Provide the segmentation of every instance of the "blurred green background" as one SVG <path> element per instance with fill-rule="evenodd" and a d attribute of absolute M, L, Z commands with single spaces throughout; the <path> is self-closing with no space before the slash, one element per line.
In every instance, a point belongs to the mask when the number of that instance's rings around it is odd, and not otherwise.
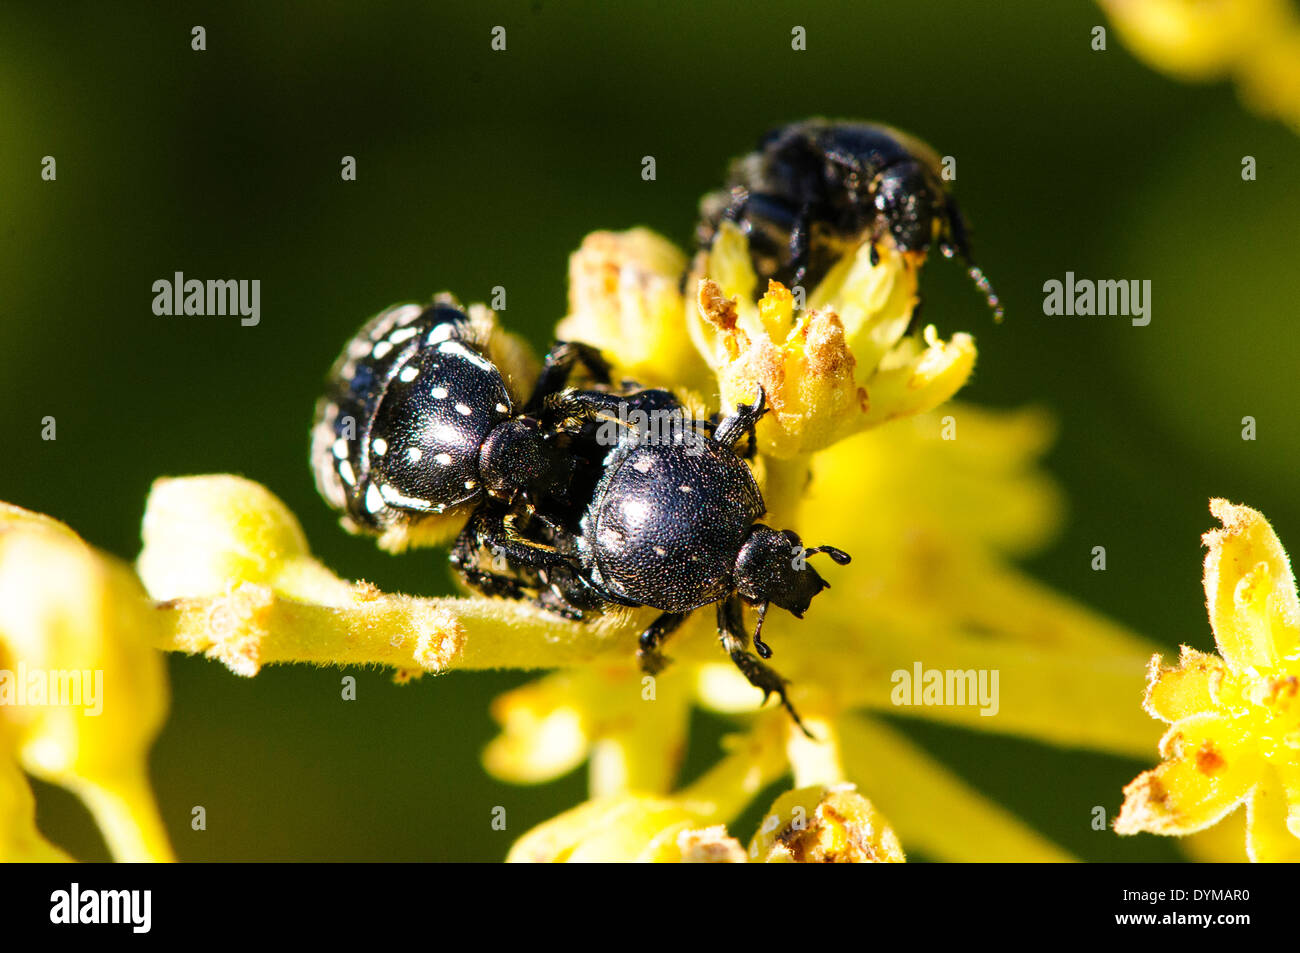
<path fill-rule="evenodd" d="M 1065 534 L 1029 568 L 1040 578 L 1164 645 L 1212 646 L 1199 579 L 1209 496 L 1223 495 L 1263 510 L 1293 551 L 1299 551 L 1296 304 L 1297 140 L 1282 127 L 1244 112 L 1229 87 L 1178 85 L 1137 64 L 1112 31 L 1106 53 L 1089 48 L 1101 11 L 1089 3 L 830 3 L 544 3 L 6 4 L 0 12 L 0 498 L 62 519 L 99 547 L 134 559 L 144 498 L 155 476 L 234 471 L 265 483 L 299 514 L 315 552 L 340 574 L 429 595 L 451 590 L 440 552 L 393 558 L 342 532 L 315 493 L 307 464 L 307 427 L 324 370 L 363 319 L 385 305 L 449 288 L 465 300 L 485 300 L 495 284 L 508 288 L 507 324 L 541 347 L 564 308 L 567 256 L 588 230 L 646 225 L 688 243 L 698 196 L 719 183 L 727 160 L 773 123 L 819 114 L 887 120 L 958 158 L 957 192 L 974 227 L 974 249 L 1007 303 L 1007 323 L 995 327 L 960 269 L 937 261 L 924 274 L 927 320 L 977 335 L 981 362 L 963 398 L 994 406 L 1047 405 L 1062 424 L 1049 464 L 1072 501 Z M 273 666 L 247 681 L 204 659 L 172 658 L 173 712 L 151 760 L 159 797 L 181 859 L 277 859 L 499 860 L 518 833 L 582 799 L 584 772 L 536 789 L 496 783 L 477 760 L 492 731 L 487 702 L 525 674 L 455 674 L 398 688 L 382 670 L 358 671 L 359 700 L 341 705 L 339 670 Z M 1179 859 L 1171 841 L 1092 831 L 1089 807 L 1118 808 L 1121 787 L 1156 758 L 1137 762 L 897 719 L 893 721 L 982 790 L 1086 860 Z M 193 277 L 261 279 L 261 325 L 243 329 L 237 318 L 153 316 L 151 282 L 180 270 Z M 1044 317 L 1041 284 L 1070 270 L 1080 277 L 1151 279 L 1153 319 Z M 88 817 L 68 794 L 38 784 L 39 824 L 79 858 L 108 856 Z M 701 715 L 692 735 L 689 773 L 711 760 L 725 724 Z M 1109 571 L 1089 570 L 1091 546 L 1107 546 Z M 1258 158 L 1258 182 L 1240 180 L 1241 156 Z M 358 181 L 340 181 L 341 156 L 357 157 Z M 507 52 L 489 49 L 491 27 L 508 28 Z M 792 26 L 807 28 L 808 52 L 790 51 Z M 189 830 L 194 804 L 207 807 L 208 831 Z M 40 181 L 42 156 L 57 157 L 57 182 Z M 509 831 L 490 829 L 492 806 L 507 807 Z M 657 157 L 657 181 L 641 181 L 641 156 Z M 57 417 L 57 442 L 39 439 L 43 416 Z M 207 28 L 207 51 L 190 50 L 193 25 Z M 1258 440 L 1241 440 L 1242 416 L 1258 419 Z"/>

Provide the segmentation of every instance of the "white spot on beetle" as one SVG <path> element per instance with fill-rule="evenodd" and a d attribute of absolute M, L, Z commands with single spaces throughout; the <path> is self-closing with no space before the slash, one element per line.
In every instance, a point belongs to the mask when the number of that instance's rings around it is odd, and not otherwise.
<path fill-rule="evenodd" d="M 455 406 L 455 410 L 462 415 L 469 416 L 472 414 L 472 409 L 463 403 L 457 403 Z"/>
<path fill-rule="evenodd" d="M 392 349 L 393 345 L 387 341 L 380 341 L 373 346 L 371 353 L 375 359 L 381 359 L 389 353 Z"/>
<path fill-rule="evenodd" d="M 649 514 L 648 508 L 644 502 L 639 500 L 625 500 L 621 506 L 624 515 L 628 522 L 633 526 L 643 525 L 647 520 Z"/>
<path fill-rule="evenodd" d="M 419 305 L 413 304 L 409 304 L 400 307 L 393 312 L 395 323 L 403 325 L 410 323 L 420 316 L 423 312 L 423 308 Z"/>
<path fill-rule="evenodd" d="M 509 414 L 509 408 L 505 404 L 498 402 L 495 406 L 496 411 L 503 414 Z"/>
<path fill-rule="evenodd" d="M 440 386 L 431 387 L 430 395 L 436 399 L 444 399 L 448 396 L 448 392 L 446 388 Z"/>
<path fill-rule="evenodd" d="M 419 372 L 416 367 L 408 365 L 402 369 L 398 376 L 400 381 L 404 383 L 410 383 L 415 380 Z"/>
<path fill-rule="evenodd" d="M 444 452 L 436 454 L 434 458 L 435 462 L 441 465 L 448 465 L 452 463 L 452 458 L 450 454 Z"/>
<path fill-rule="evenodd" d="M 384 501 L 377 487 L 373 484 L 368 487 L 365 498 L 365 505 L 367 510 L 371 513 L 376 513 L 384 507 Z"/>
<path fill-rule="evenodd" d="M 406 451 L 408 460 L 411 464 L 418 463 L 422 456 L 422 449 L 417 446 L 409 446 Z"/>
<path fill-rule="evenodd" d="M 332 448 L 334 456 L 341 460 L 346 458 L 348 454 L 348 448 L 346 440 L 339 438 L 334 443 Z"/>
<path fill-rule="evenodd" d="M 496 367 L 480 355 L 472 351 L 459 341 L 453 340 L 446 340 L 439 344 L 438 349 L 440 353 L 455 355 L 463 358 L 483 370 L 497 373 Z"/>
<path fill-rule="evenodd" d="M 355 486 L 356 483 L 354 471 L 349 461 L 345 459 L 339 462 L 338 467 L 339 474 L 346 483 L 351 486 Z"/>
<path fill-rule="evenodd" d="M 652 456 L 648 454 L 640 454 L 633 464 L 633 468 L 640 473 L 647 473 L 653 466 L 654 461 Z"/>
<path fill-rule="evenodd" d="M 686 484 L 679 485 L 679 490 L 684 493 L 692 493 L 692 487 Z"/>
<path fill-rule="evenodd" d="M 431 329 L 426 338 L 426 344 L 432 344 L 445 341 L 451 338 L 456 329 L 455 323 L 447 322 L 438 325 Z"/>
<path fill-rule="evenodd" d="M 464 488 L 468 490 L 474 490 L 477 486 L 477 482 L 474 480 L 466 480 L 464 483 Z"/>
<path fill-rule="evenodd" d="M 372 440 L 372 450 L 375 455 L 382 456 L 386 453 L 388 448 L 385 438 L 379 437 Z"/>
<path fill-rule="evenodd" d="M 390 334 L 388 340 L 394 344 L 400 344 L 405 342 L 418 333 L 415 328 L 406 327 L 402 327 Z"/>

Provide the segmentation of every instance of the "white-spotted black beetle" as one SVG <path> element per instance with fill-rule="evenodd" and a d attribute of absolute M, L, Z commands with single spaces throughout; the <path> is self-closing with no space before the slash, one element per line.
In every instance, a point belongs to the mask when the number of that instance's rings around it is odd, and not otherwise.
<path fill-rule="evenodd" d="M 487 356 L 488 327 L 470 317 L 450 295 L 438 295 L 430 306 L 407 304 L 387 309 L 363 326 L 346 347 L 330 372 L 326 394 L 318 403 L 312 435 L 312 463 L 319 492 L 343 517 L 348 530 L 382 536 L 391 548 L 401 548 L 420 520 L 474 507 L 486 494 L 525 507 L 535 498 L 564 495 L 575 465 L 558 434 L 546 433 L 531 415 L 546 396 L 563 388 L 575 363 L 582 363 L 595 381 L 608 380 L 608 367 L 595 348 L 560 341 L 551 349 L 523 413 L 516 413 L 500 371 Z"/>

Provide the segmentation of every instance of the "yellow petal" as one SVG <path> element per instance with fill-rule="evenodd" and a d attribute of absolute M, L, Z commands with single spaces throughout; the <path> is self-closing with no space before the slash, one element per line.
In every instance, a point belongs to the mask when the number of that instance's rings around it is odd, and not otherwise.
<path fill-rule="evenodd" d="M 1300 837 L 1296 833 L 1295 790 L 1287 791 L 1285 782 L 1277 772 L 1270 770 L 1265 772 L 1249 803 L 1247 813 L 1247 853 L 1252 862 L 1300 862 Z M 1288 780 L 1294 787 L 1295 779 L 1293 770 Z"/>
<path fill-rule="evenodd" d="M 39 833 L 35 821 L 35 801 L 28 782 L 7 751 L 0 750 L 0 863 L 59 862 L 72 860 L 67 854 L 49 842 Z"/>
<path fill-rule="evenodd" d="M 1233 671 L 1275 668 L 1282 657 L 1294 654 L 1300 646 L 1300 604 L 1297 600 L 1296 585 L 1287 554 L 1266 519 L 1255 510 L 1219 499 L 1211 500 L 1211 512 L 1223 523 L 1224 529 L 1208 531 L 1202 539 L 1209 550 L 1204 562 L 1204 581 L 1210 620 L 1222 657 Z"/>
<path fill-rule="evenodd" d="M 887 814 L 908 851 L 921 850 L 941 860 L 961 862 L 1061 862 L 1074 858 L 1023 824 L 1009 812 L 991 802 L 900 735 L 875 720 L 857 716 L 841 718 L 839 725 L 844 761 L 848 776 Z"/>
<path fill-rule="evenodd" d="M 1152 716 L 1171 723 L 1194 714 L 1207 712 L 1216 707 L 1217 689 L 1226 673 L 1226 667 L 1221 659 L 1215 655 L 1202 653 L 1185 645 L 1181 647 L 1179 665 L 1174 668 L 1161 667 L 1161 656 L 1153 655 L 1148 670 L 1148 686 L 1144 707 Z"/>
<path fill-rule="evenodd" d="M 823 594 L 821 605 L 812 607 L 798 638 L 820 642 L 813 651 L 795 643 L 791 624 L 774 626 L 768 638 L 786 660 L 781 670 L 798 685 L 811 679 L 842 708 L 869 707 L 900 715 L 924 718 L 978 730 L 1019 735 L 1054 744 L 1134 754 L 1150 751 L 1153 725 L 1134 702 L 1140 698 L 1145 658 L 1139 654 L 1095 656 L 1068 649 L 1017 645 L 972 632 L 929 632 L 901 617 L 890 618 L 887 627 L 865 627 L 875 640 L 867 650 L 854 643 L 843 627 L 852 624 L 851 606 L 828 602 Z M 928 684 L 942 684 L 942 697 L 925 693 Z"/>
<path fill-rule="evenodd" d="M 484 751 L 484 764 L 492 775 L 518 783 L 538 783 L 563 775 L 591 756 L 591 793 L 593 798 L 629 792 L 665 793 L 670 789 L 685 751 L 688 716 L 689 672 L 671 669 L 654 678 L 637 673 L 630 661 L 626 664 L 594 667 L 555 673 L 496 698 L 491 711 L 504 730 Z"/>
<path fill-rule="evenodd" d="M 1292 761 L 1273 765 L 1278 784 L 1286 802 L 1286 826 L 1291 835 L 1296 838 L 1300 838 L 1300 764 Z"/>
<path fill-rule="evenodd" d="M 1249 860 L 1245 847 L 1246 837 L 1246 815 L 1249 809 L 1236 809 L 1212 826 L 1180 838 L 1177 843 L 1193 861 L 1204 863 L 1242 863 Z"/>
<path fill-rule="evenodd" d="M 877 247 L 877 260 L 873 265 L 870 246 L 865 244 L 834 267 L 809 298 L 807 304 L 810 310 L 828 309 L 836 311 L 844 325 L 847 341 L 864 367 L 876 368 L 898 344 L 908 328 L 917 302 L 918 269 L 888 243 L 883 243 Z"/>
<path fill-rule="evenodd" d="M 1293 15 L 1289 23 L 1263 42 L 1252 55 L 1242 60 L 1239 65 L 1238 80 L 1241 96 L 1246 105 L 1260 114 L 1281 119 L 1289 124 L 1293 131 L 1300 132 L 1300 24 Z"/>
<path fill-rule="evenodd" d="M 858 423 L 858 429 L 876 426 L 888 421 L 929 411 L 948 400 L 964 385 L 973 370 L 976 354 L 974 339 L 966 333 L 955 333 L 947 343 L 937 338 L 933 326 L 927 326 L 922 344 L 909 337 L 889 354 L 879 369 L 866 382 L 868 409 Z"/>
<path fill-rule="evenodd" d="M 1060 529 L 1063 495 L 1039 463 L 1051 444 L 1055 427 L 1051 418 L 1041 410 L 994 411 L 954 402 L 942 410 L 860 434 L 815 456 L 803 519 L 820 528 L 838 527 L 845 548 L 898 547 L 920 529 L 943 539 L 977 542 L 1001 553 L 1026 554 L 1039 548 Z M 846 500 L 891 501 L 891 505 L 873 505 L 870 519 L 847 521 L 837 518 L 836 504 Z"/>
<path fill-rule="evenodd" d="M 1142 774 L 1124 789 L 1125 799 L 1113 829 L 1126 835 L 1142 832 L 1179 835 L 1195 832 L 1216 823 L 1246 799 L 1260 779 L 1264 764 L 1252 745 L 1242 743 L 1237 729 L 1217 713 L 1190 716 L 1174 724 L 1161 742 L 1162 764 Z"/>
<path fill-rule="evenodd" d="M 1285 0 L 1104 0 L 1100 0 L 1127 46 L 1153 67 L 1181 78 L 1192 80 L 1210 79 L 1222 74 L 1255 52 L 1264 40 L 1273 35 L 1292 18 Z"/>
<path fill-rule="evenodd" d="M 491 713 L 502 729 L 500 734 L 490 742 L 483 754 L 484 765 L 488 772 L 502 780 L 525 784 L 549 781 L 571 771 L 587 758 L 589 742 L 582 707 L 574 703 L 572 686 L 582 673 L 571 671 L 552 674 L 497 697 L 492 704 Z"/>

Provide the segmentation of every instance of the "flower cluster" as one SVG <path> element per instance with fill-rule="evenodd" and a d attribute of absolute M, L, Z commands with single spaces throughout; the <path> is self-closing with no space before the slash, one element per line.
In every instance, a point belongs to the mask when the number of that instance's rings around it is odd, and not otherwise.
<path fill-rule="evenodd" d="M 243 677 L 278 662 L 388 665 L 402 680 L 418 674 L 501 667 L 552 670 L 493 703 L 500 733 L 484 751 L 484 766 L 498 778 L 521 784 L 541 783 L 588 764 L 591 799 L 519 838 L 509 857 L 516 860 L 642 859 L 680 861 L 900 861 L 904 847 L 949 860 L 1060 860 L 1069 856 L 870 713 L 906 714 L 1063 745 L 1134 754 L 1147 745 L 1147 721 L 1129 702 L 1151 649 L 1130 633 L 1025 577 L 1009 561 L 1048 540 L 1060 515 L 1058 492 L 1036 464 L 1051 438 L 1051 424 L 1039 411 L 993 412 L 947 402 L 969 376 L 976 356 L 971 337 L 913 325 L 918 265 L 883 246 L 878 257 L 850 253 L 804 301 L 774 282 L 758 296 L 744 235 L 725 226 L 711 251 L 698 256 L 682 293 L 683 253 L 651 232 L 595 233 L 573 255 L 569 312 L 557 334 L 599 346 L 621 376 L 672 388 L 701 413 L 732 409 L 764 389 L 774 410 L 760 425 L 754 467 L 773 521 L 853 553 L 803 620 L 773 612 L 764 631 L 813 739 L 763 699 L 718 650 L 708 613 L 698 613 L 672 637 L 673 665 L 652 678 L 637 670 L 633 648 L 651 613 L 627 612 L 592 624 L 564 621 L 525 602 L 477 597 L 417 598 L 340 578 L 314 558 L 294 514 L 260 484 L 228 475 L 160 479 L 149 493 L 136 572 L 89 549 L 61 525 L 27 514 L 11 515 L 0 566 L 3 658 L 53 666 L 61 652 L 114 673 L 114 721 L 65 725 L 41 715 L 32 725 L 0 709 L 6 747 L 27 772 L 67 783 L 91 802 L 120 858 L 168 855 L 143 775 L 143 756 L 165 709 L 159 650 L 206 654 Z M 969 703 L 900 708 L 895 675 L 925 669 L 998 673 L 1004 696 L 994 712 Z M 735 723 L 719 761 L 700 778 L 682 785 L 679 776 L 691 711 L 699 706 Z M 14 805 L 8 852 L 53 851 L 32 829 L 30 792 L 17 782 L 3 790 Z M 761 792 L 787 778 L 789 784 L 745 845 L 727 829 Z"/>
<path fill-rule="evenodd" d="M 1126 799 L 1114 828 L 1120 833 L 1190 834 L 1215 824 L 1240 805 L 1246 803 L 1246 848 L 1251 861 L 1300 861 L 1300 611 L 1295 580 L 1286 554 L 1268 522 L 1256 510 L 1213 499 L 1211 509 L 1224 528 L 1207 533 L 1204 580 L 1209 616 L 1219 654 L 1206 654 L 1183 645 L 1177 666 L 1165 667 L 1159 654 L 1151 659 L 1145 709 L 1171 726 L 1159 743 L 1163 764 L 1139 776 L 1125 790 Z"/>

